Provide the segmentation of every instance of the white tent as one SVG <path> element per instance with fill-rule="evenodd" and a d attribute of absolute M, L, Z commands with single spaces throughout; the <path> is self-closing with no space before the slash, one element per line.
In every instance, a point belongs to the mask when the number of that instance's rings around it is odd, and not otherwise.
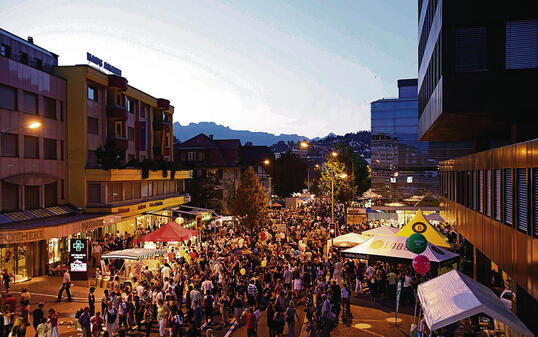
<path fill-rule="evenodd" d="M 509 311 L 496 295 L 490 289 L 456 270 L 454 270 L 418 285 L 418 297 L 422 306 L 425 320 L 428 326 L 432 331 L 477 314 L 483 313 L 503 323 L 524 336 L 535 336 L 521 321 L 513 312 Z"/>
<path fill-rule="evenodd" d="M 346 233 L 348 234 L 341 235 L 333 239 L 331 239 L 327 240 L 327 244 L 329 248 L 333 245 L 335 246 L 344 247 L 352 247 L 356 245 L 360 244 L 364 242 L 368 239 L 368 237 L 364 237 L 360 234 L 354 233 Z"/>
<path fill-rule="evenodd" d="M 342 252 L 343 256 L 347 257 L 366 258 L 370 256 L 379 256 L 393 258 L 408 259 L 412 260 L 418 255 L 407 250 L 406 243 L 407 237 L 393 236 L 375 235 L 360 245 L 347 249 Z M 425 255 L 432 262 L 439 263 L 453 259 L 459 256 L 459 255 L 439 247 L 435 246 L 428 242 L 428 246 L 424 252 L 420 255 Z"/>
<path fill-rule="evenodd" d="M 396 234 L 400 229 L 395 227 L 385 226 L 378 226 L 380 227 L 373 228 L 362 232 L 361 234 L 364 236 L 385 235 L 392 236 Z"/>
<path fill-rule="evenodd" d="M 117 251 L 113 251 L 106 254 L 102 255 L 101 259 L 115 259 L 120 258 L 118 259 L 137 260 L 143 260 L 149 257 L 165 255 L 166 251 L 165 250 L 153 249 L 133 248 L 135 249 L 126 249 Z"/>

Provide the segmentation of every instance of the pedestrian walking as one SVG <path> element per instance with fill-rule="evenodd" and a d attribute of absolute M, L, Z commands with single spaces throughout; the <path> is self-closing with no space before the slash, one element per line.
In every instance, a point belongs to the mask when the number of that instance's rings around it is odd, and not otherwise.
<path fill-rule="evenodd" d="M 83 312 L 79 318 L 79 323 L 82 330 L 82 337 L 90 337 L 91 335 L 91 322 L 89 310 L 89 307 L 85 307 Z"/>
<path fill-rule="evenodd" d="M 59 291 L 58 295 L 57 302 L 61 302 L 61 299 L 64 289 L 66 293 L 68 298 L 68 302 L 72 302 L 71 291 L 70 293 L 71 279 L 70 274 L 68 270 L 66 269 L 63 275 L 62 284 L 62 286 Z"/>
<path fill-rule="evenodd" d="M 40 302 L 37 308 L 33 310 L 32 314 L 33 320 L 32 324 L 34 329 L 36 332 L 35 336 L 38 336 L 38 326 L 41 324 L 44 317 L 44 311 L 43 313 L 44 303 L 42 302 Z"/>

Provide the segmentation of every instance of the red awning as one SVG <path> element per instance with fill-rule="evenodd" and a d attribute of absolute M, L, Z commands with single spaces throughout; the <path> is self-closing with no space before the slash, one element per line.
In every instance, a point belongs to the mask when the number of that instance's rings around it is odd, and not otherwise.
<path fill-rule="evenodd" d="M 175 221 L 171 221 L 158 229 L 148 234 L 141 237 L 141 242 L 179 242 L 187 240 L 192 237 L 197 235 L 197 231 L 193 230 L 185 229 Z"/>

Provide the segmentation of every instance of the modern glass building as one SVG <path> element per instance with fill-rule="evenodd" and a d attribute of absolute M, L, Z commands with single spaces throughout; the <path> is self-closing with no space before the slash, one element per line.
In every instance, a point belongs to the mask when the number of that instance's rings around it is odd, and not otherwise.
<path fill-rule="evenodd" d="M 399 98 L 384 98 L 371 103 L 371 147 L 372 187 L 374 191 L 389 200 L 401 200 L 416 195 L 420 195 L 430 191 L 435 195 L 439 195 L 438 165 L 440 161 L 470 153 L 472 149 L 468 143 L 420 142 L 418 136 L 418 112 L 417 79 L 398 79 Z"/>

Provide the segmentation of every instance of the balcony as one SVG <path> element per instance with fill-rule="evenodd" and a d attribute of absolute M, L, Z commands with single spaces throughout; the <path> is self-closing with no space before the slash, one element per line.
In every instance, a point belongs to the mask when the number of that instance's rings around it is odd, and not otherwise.
<path fill-rule="evenodd" d="M 119 150 L 127 150 L 128 146 L 128 139 L 126 138 L 117 138 L 113 137 L 112 139 L 114 143 L 115 148 Z"/>
<path fill-rule="evenodd" d="M 119 89 L 121 91 L 126 91 L 128 87 L 128 82 L 126 78 L 120 76 L 114 75 L 108 75 L 108 86 L 111 87 Z"/>
<path fill-rule="evenodd" d="M 163 131 L 169 133 L 170 131 L 170 123 L 167 121 L 153 121 L 153 130 L 156 131 L 160 132 Z"/>
<path fill-rule="evenodd" d="M 128 119 L 128 115 L 126 107 L 119 105 L 107 105 L 107 117 L 111 119 L 122 120 L 124 121 Z"/>
<path fill-rule="evenodd" d="M 170 101 L 166 99 L 162 98 L 158 98 L 157 101 L 157 105 L 158 109 L 169 110 L 170 108 Z"/>
<path fill-rule="evenodd" d="M 108 170 L 98 169 L 85 169 L 85 175 L 87 182 L 110 182 L 131 181 L 154 180 L 170 180 L 171 174 L 170 170 L 167 172 L 167 176 L 163 178 L 163 174 L 162 170 L 152 171 L 150 169 L 148 178 L 142 180 L 142 170 L 137 168 L 127 168 L 123 169 L 112 169 Z M 191 179 L 193 176 L 193 170 L 176 170 L 174 179 Z"/>

